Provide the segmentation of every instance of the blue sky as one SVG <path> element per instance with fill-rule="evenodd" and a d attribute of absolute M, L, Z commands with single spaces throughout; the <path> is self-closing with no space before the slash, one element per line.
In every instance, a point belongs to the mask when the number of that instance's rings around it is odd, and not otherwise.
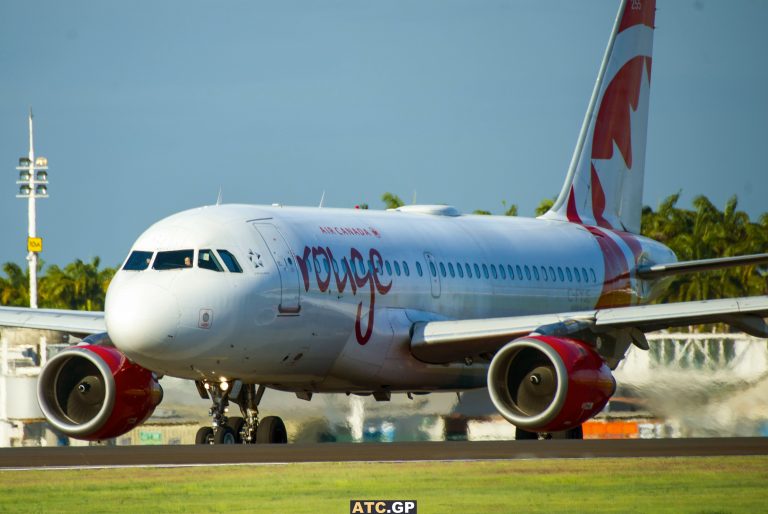
<path fill-rule="evenodd" d="M 37 152 L 50 160 L 51 198 L 40 201 L 38 227 L 46 243 L 41 257 L 50 265 L 98 255 L 106 265 L 118 265 L 137 236 L 151 223 L 171 213 L 214 202 L 221 185 L 225 202 L 316 205 L 325 190 L 327 206 L 348 207 L 363 202 L 380 209 L 382 192 L 391 191 L 410 201 L 415 191 L 419 203 L 449 203 L 466 212 L 481 208 L 503 213 L 502 201 L 519 204 L 521 215 L 531 215 L 539 200 L 559 193 L 616 10 L 618 1 L 464 0 L 204 1 L 126 2 L 5 0 L 0 6 L 0 161 L 5 170 L 0 196 L 0 261 L 24 262 L 27 203 L 15 198 L 16 159 L 27 152 L 26 113 L 34 108 Z M 763 158 L 768 136 L 768 30 L 768 2 L 760 0 L 658 0 L 644 203 L 654 206 L 667 195 L 683 189 L 683 207 L 697 194 L 705 194 L 721 207 L 729 196 L 738 194 L 741 207 L 754 217 L 767 210 L 768 174 Z"/>

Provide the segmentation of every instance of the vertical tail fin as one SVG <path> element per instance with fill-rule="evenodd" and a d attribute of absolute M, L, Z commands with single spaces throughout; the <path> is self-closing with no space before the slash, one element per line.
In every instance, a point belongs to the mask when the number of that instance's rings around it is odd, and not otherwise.
<path fill-rule="evenodd" d="M 655 0 L 623 0 L 617 16 L 562 191 L 551 209 L 541 217 L 548 219 L 557 219 L 639 233 L 642 199 L 655 11 Z"/>

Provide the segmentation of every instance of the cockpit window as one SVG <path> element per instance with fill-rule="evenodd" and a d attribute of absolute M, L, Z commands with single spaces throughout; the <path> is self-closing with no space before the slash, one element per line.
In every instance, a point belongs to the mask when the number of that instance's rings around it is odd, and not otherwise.
<path fill-rule="evenodd" d="M 133 251 L 130 255 L 123 267 L 122 270 L 138 271 L 147 269 L 151 260 L 152 252 L 142 251 Z"/>
<path fill-rule="evenodd" d="M 206 249 L 200 249 L 198 256 L 198 266 L 199 268 L 211 270 L 219 272 L 223 272 L 223 269 L 216 258 L 212 250 Z"/>
<path fill-rule="evenodd" d="M 175 269 L 192 268 L 194 251 L 190 249 L 187 250 L 182 250 L 159 252 L 158 253 L 153 264 L 153 269 L 158 270 L 168 270 Z"/>
<path fill-rule="evenodd" d="M 219 255 L 227 268 L 230 272 L 241 273 L 242 269 L 237 261 L 233 255 L 229 251 L 221 249 L 218 250 Z"/>

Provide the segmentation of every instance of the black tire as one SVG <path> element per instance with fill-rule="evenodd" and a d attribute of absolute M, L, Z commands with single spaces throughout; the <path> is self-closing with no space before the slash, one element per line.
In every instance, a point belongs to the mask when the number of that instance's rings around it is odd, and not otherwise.
<path fill-rule="evenodd" d="M 262 444 L 287 444 L 287 434 L 284 423 L 280 417 L 274 416 L 268 416 L 261 420 L 258 425 L 256 435 L 256 442 Z"/>
<path fill-rule="evenodd" d="M 525 430 L 517 427 L 515 437 L 516 440 L 538 440 L 538 433 Z"/>
<path fill-rule="evenodd" d="M 200 427 L 196 433 L 195 442 L 196 445 L 213 444 L 214 434 L 212 427 Z"/>
<path fill-rule="evenodd" d="M 225 425 L 217 428 L 214 434 L 214 444 L 236 444 L 237 438 L 233 430 L 229 426 Z"/>
<path fill-rule="evenodd" d="M 581 425 L 564 431 L 556 432 L 551 433 L 551 439 L 572 439 L 579 440 L 583 439 L 583 430 Z"/>
<path fill-rule="evenodd" d="M 583 429 L 581 424 L 579 426 L 566 431 L 565 432 L 565 439 L 572 439 L 583 440 Z"/>
<path fill-rule="evenodd" d="M 227 421 L 226 425 L 233 430 L 237 444 L 242 444 L 243 441 L 242 436 L 242 431 L 245 424 L 245 420 L 241 417 L 230 417 Z"/>

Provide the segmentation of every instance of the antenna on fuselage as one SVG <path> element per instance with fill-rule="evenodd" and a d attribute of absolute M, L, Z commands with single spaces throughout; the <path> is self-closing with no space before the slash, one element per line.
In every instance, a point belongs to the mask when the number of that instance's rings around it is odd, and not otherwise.
<path fill-rule="evenodd" d="M 322 208 L 324 207 L 325 191 L 325 189 L 322 193 L 320 202 L 318 208 Z"/>
<path fill-rule="evenodd" d="M 220 186 L 219 189 L 217 198 L 216 202 L 216 206 L 217 206 L 221 205 L 222 199 L 222 186 Z"/>

